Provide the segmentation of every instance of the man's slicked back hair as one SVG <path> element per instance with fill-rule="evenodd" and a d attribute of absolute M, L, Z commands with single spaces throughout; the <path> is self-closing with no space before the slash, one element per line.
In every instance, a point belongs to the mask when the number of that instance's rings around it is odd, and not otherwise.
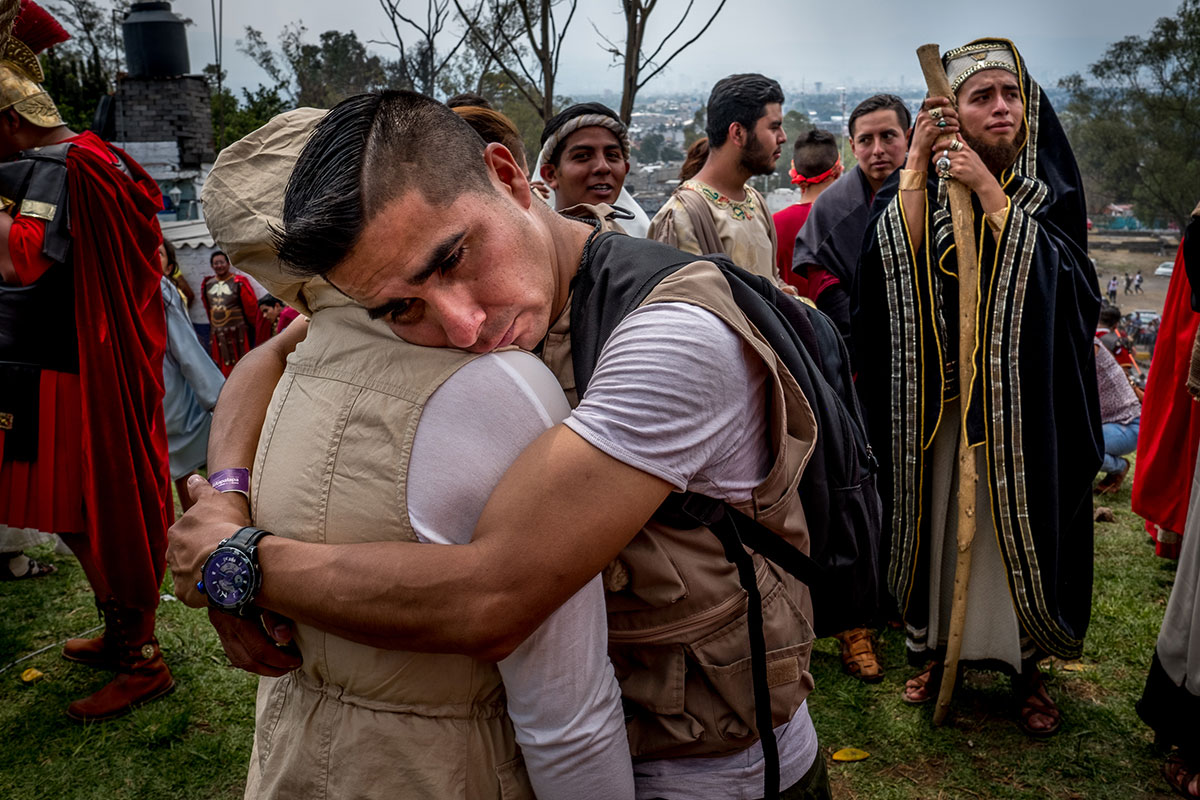
<path fill-rule="evenodd" d="M 730 125 L 736 122 L 748 131 L 753 129 L 756 123 L 766 112 L 765 106 L 772 103 L 784 103 L 784 95 L 778 82 L 760 74 L 751 73 L 732 75 L 722 79 L 715 84 L 708 99 L 706 128 L 710 149 L 716 149 L 725 145 Z"/>
<path fill-rule="evenodd" d="M 840 156 L 835 137 L 827 131 L 818 128 L 814 128 L 797 138 L 794 146 L 793 167 L 801 176 L 813 178 L 833 168 Z"/>
<path fill-rule="evenodd" d="M 276 232 L 276 250 L 280 260 L 300 275 L 325 275 L 344 259 L 356 243 L 367 223 L 391 202 L 411 190 L 419 191 L 426 201 L 439 208 L 450 204 L 466 191 L 488 192 L 492 188 L 483 155 L 485 144 L 478 134 L 447 106 L 423 95 L 405 90 L 357 95 L 338 103 L 316 126 L 300 154 L 286 187 L 281 230 Z"/>
<path fill-rule="evenodd" d="M 902 132 L 906 132 L 911 125 L 911 113 L 905 102 L 899 97 L 893 94 L 877 94 L 865 99 L 852 111 L 848 121 L 848 128 L 851 138 L 853 138 L 856 123 L 859 118 L 866 114 L 882 110 L 890 110 L 896 113 Z"/>

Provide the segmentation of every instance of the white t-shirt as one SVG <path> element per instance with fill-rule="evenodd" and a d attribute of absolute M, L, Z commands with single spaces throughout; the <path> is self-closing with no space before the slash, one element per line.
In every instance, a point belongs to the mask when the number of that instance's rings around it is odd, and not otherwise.
<path fill-rule="evenodd" d="M 633 781 L 619 688 L 607 651 L 607 625 L 602 583 L 598 575 L 549 617 L 514 653 L 498 664 L 507 695 L 508 709 L 534 790 L 539 798 L 608 800 L 633 797 Z M 457 545 L 469 541 L 489 495 L 517 456 L 542 433 L 568 415 L 570 408 L 551 372 L 534 356 L 514 350 L 478 358 L 455 372 L 429 399 L 418 425 L 412 449 L 407 487 L 409 516 L 419 540 Z"/>
<path fill-rule="evenodd" d="M 603 348 L 584 397 L 565 424 L 599 450 L 631 466 L 664 479 L 674 487 L 733 502 L 748 499 L 770 470 L 771 452 L 767 438 L 766 367 L 728 326 L 708 311 L 687 303 L 658 303 L 639 308 L 621 321 Z M 762 796 L 764 767 L 760 743 L 744 751 L 726 757 L 659 760 L 635 765 L 638 800 L 753 800 Z M 810 769 L 817 755 L 817 737 L 804 703 L 790 722 L 777 728 L 782 787 L 791 787 Z"/>

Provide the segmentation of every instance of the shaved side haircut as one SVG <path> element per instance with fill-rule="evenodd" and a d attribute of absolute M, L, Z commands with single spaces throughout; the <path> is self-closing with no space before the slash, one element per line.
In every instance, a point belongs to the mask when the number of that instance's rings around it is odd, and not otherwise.
<path fill-rule="evenodd" d="M 317 125 L 300 154 L 285 189 L 281 230 L 275 231 L 276 253 L 292 272 L 306 276 L 326 274 L 348 255 L 367 223 L 386 206 L 409 191 L 419 191 L 425 200 L 437 207 L 446 207 L 466 191 L 489 192 L 493 190 L 484 160 L 484 142 L 472 128 L 444 104 L 409 90 L 356 95 L 336 105 Z"/>
<path fill-rule="evenodd" d="M 794 145 L 793 166 L 802 177 L 813 178 L 832 169 L 839 159 L 839 153 L 835 137 L 827 131 L 815 128 L 798 138 Z"/>

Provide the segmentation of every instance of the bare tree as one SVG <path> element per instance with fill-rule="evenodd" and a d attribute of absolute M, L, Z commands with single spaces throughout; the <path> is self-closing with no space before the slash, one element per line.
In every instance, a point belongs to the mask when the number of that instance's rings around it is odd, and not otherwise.
<path fill-rule="evenodd" d="M 613 55 L 614 63 L 623 61 L 622 100 L 620 110 L 620 117 L 624 123 L 629 124 L 636 95 L 646 84 L 660 73 L 684 50 L 693 44 L 707 31 L 726 4 L 726 0 L 721 0 L 698 32 L 673 50 L 670 55 L 660 59 L 669 42 L 678 33 L 693 10 L 695 0 L 689 0 L 676 23 L 651 52 L 646 53 L 645 40 L 647 22 L 657 6 L 659 0 L 620 0 L 626 24 L 626 35 L 623 48 L 597 32 L 606 45 L 605 50 Z"/>
<path fill-rule="evenodd" d="M 439 58 L 437 42 L 454 15 L 450 9 L 450 0 L 426 0 L 425 18 L 422 23 L 400 11 L 400 0 L 379 0 L 380 6 L 390 23 L 395 39 L 372 42 L 392 46 L 399 51 L 398 69 L 401 81 L 430 96 L 434 94 L 439 77 L 468 38 L 483 9 L 482 5 L 474 18 L 467 18 L 464 14 L 464 28 L 456 43 L 444 57 Z M 416 31 L 419 36 L 419 43 L 414 47 L 406 48 L 404 36 L 401 32 L 402 25 L 407 25 Z"/>
<path fill-rule="evenodd" d="M 478 43 L 489 55 L 544 121 L 554 114 L 554 88 L 563 42 L 575 13 L 578 0 L 482 0 L 472 15 L 464 9 L 460 0 L 453 0 L 457 9 Z M 496 17 L 515 13 L 518 25 L 494 24 Z M 559 28 L 556 11 L 567 5 L 566 19 Z"/>

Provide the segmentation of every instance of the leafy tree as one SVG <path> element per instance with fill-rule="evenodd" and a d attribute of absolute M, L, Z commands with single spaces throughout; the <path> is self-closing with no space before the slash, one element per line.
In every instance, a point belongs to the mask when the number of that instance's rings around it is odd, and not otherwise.
<path fill-rule="evenodd" d="M 660 159 L 665 162 L 678 161 L 684 160 L 685 154 L 673 145 L 669 143 L 665 143 L 662 147 L 659 152 Z"/>
<path fill-rule="evenodd" d="M 697 140 L 707 135 L 705 130 L 706 122 L 706 106 L 701 106 L 695 113 L 691 122 L 684 126 L 684 144 L 687 149 Z"/>
<path fill-rule="evenodd" d="M 1175 17 L 1160 18 L 1147 36 L 1129 36 L 1111 45 L 1101 59 L 1089 67 L 1092 84 L 1076 73 L 1059 83 L 1071 95 L 1062 117 L 1087 184 L 1119 201 L 1133 201 L 1137 215 L 1148 222 L 1156 219 L 1174 221 L 1182 230 L 1200 192 L 1200 99 L 1195 90 L 1200 84 L 1200 0 L 1184 0 Z"/>
<path fill-rule="evenodd" d="M 776 165 L 775 173 L 778 179 L 778 186 L 790 187 L 790 180 L 791 158 L 795 142 L 813 128 L 806 115 L 796 110 L 790 110 L 784 115 L 783 126 L 788 141 L 781 148 L 781 156 Z"/>
<path fill-rule="evenodd" d="M 656 132 L 652 132 L 642 138 L 636 150 L 636 154 L 638 161 L 646 163 L 653 163 L 661 160 L 661 151 L 665 141 L 664 136 L 660 133 Z"/>
<path fill-rule="evenodd" d="M 66 125 L 77 132 L 91 128 L 99 99 L 109 92 L 109 81 L 106 71 L 98 58 L 79 51 L 65 50 L 60 47 L 54 47 L 42 54 L 42 64 L 45 77 L 44 87 L 54 100 Z"/>
<path fill-rule="evenodd" d="M 227 144 L 234 142 L 266 124 L 271 118 L 294 107 L 281 97 L 278 87 L 270 87 L 260 84 L 254 91 L 243 89 L 240 98 L 221 82 L 221 87 L 218 91 L 217 66 L 209 63 L 204 70 L 204 74 L 210 85 L 212 114 L 217 153 Z"/>
<path fill-rule="evenodd" d="M 247 26 L 244 40 L 239 40 L 238 47 L 266 72 L 279 96 L 290 105 L 328 108 L 351 95 L 386 87 L 388 83 L 388 64 L 378 56 L 369 54 L 354 32 L 327 31 L 319 35 L 319 44 L 305 41 L 307 29 L 301 22 L 286 25 L 280 35 L 278 52 L 270 47 L 261 31 Z"/>

